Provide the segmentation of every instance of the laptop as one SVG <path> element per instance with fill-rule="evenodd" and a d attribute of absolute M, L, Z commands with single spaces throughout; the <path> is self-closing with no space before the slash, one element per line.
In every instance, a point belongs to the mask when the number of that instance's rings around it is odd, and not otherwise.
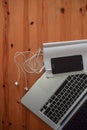
<path fill-rule="evenodd" d="M 87 75 L 84 73 L 80 74 L 72 75 L 67 76 L 67 75 L 59 77 L 60 76 L 51 78 L 46 78 L 46 73 L 44 73 L 35 83 L 26 94 L 25 94 L 21 100 L 21 103 L 34 113 L 36 115 L 40 118 L 51 127 L 55 130 L 62 130 L 66 125 L 72 117 L 78 110 L 84 102 L 85 99 L 87 99 Z"/>

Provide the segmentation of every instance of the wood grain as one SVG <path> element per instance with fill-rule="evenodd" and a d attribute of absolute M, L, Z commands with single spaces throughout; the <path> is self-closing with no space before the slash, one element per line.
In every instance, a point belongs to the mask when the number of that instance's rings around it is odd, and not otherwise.
<path fill-rule="evenodd" d="M 35 52 L 38 48 L 42 48 L 42 44 L 43 42 L 64 41 L 77 39 L 87 39 L 87 0 L 0 0 L 0 130 L 52 130 L 52 128 L 51 128 L 31 112 L 23 106 L 20 102 L 21 97 L 26 93 L 24 89 L 25 84 L 24 77 L 22 73 L 21 74 L 20 86 L 19 87 L 15 87 L 14 83 L 17 79 L 17 69 L 14 63 L 14 56 L 15 52 L 19 51 L 23 51 L 30 50 Z M 28 74 L 27 76 L 28 84 L 28 88 L 32 87 L 32 85 L 41 75 L 32 74 Z"/>

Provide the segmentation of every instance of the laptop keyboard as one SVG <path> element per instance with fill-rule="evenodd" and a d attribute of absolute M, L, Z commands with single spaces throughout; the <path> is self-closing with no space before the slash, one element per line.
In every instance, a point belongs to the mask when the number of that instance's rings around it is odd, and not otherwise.
<path fill-rule="evenodd" d="M 51 120 L 52 120 L 56 125 L 59 121 L 65 114 L 73 104 L 76 100 L 87 87 L 87 75 L 85 74 L 80 74 L 76 75 L 72 75 L 67 77 L 67 78 L 60 87 L 48 100 L 40 110 L 40 112 L 44 114 L 45 116 Z"/>

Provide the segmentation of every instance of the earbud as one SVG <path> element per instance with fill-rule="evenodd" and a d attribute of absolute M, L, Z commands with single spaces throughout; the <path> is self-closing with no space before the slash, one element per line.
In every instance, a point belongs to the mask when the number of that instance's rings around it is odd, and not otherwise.
<path fill-rule="evenodd" d="M 23 88 L 27 91 L 29 90 L 28 87 Z"/>
<path fill-rule="evenodd" d="M 19 84 L 19 82 L 17 80 L 15 83 L 15 86 L 18 86 Z"/>

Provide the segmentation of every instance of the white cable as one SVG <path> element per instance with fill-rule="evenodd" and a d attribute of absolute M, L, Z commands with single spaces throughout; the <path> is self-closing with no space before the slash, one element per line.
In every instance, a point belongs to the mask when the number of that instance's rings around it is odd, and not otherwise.
<path fill-rule="evenodd" d="M 38 58 L 42 57 L 43 59 L 43 53 L 41 49 L 39 48 L 36 53 L 31 52 L 31 51 L 17 52 L 15 53 L 14 57 L 14 61 L 18 69 L 18 82 L 16 82 L 15 83 L 16 86 L 20 84 L 17 83 L 20 81 L 20 69 L 21 69 L 24 75 L 25 83 L 26 85 L 25 90 L 29 89 L 27 87 L 27 81 L 26 72 L 29 73 L 37 73 L 38 74 L 42 72 L 44 68 L 43 63 L 43 60 L 42 62 L 38 60 L 41 60 Z M 23 64 L 21 65 L 17 59 L 18 55 L 19 56 L 22 55 L 24 60 Z M 31 54 L 32 56 L 28 58 L 26 58 L 25 54 Z M 41 62 L 42 64 L 40 64 Z"/>
<path fill-rule="evenodd" d="M 33 53 L 29 51 L 24 51 L 26 52 L 16 52 L 14 56 L 14 61 L 18 69 L 18 79 L 15 83 L 16 87 L 17 86 L 19 85 L 20 77 L 20 69 L 21 69 L 24 75 L 25 82 L 26 86 L 26 91 L 27 89 L 27 79 L 26 74 L 22 66 L 23 65 L 19 65 L 21 64 L 17 61 L 17 57 L 21 55 L 23 56 L 25 62 L 26 58 L 24 54 L 29 53 L 33 55 Z"/>

